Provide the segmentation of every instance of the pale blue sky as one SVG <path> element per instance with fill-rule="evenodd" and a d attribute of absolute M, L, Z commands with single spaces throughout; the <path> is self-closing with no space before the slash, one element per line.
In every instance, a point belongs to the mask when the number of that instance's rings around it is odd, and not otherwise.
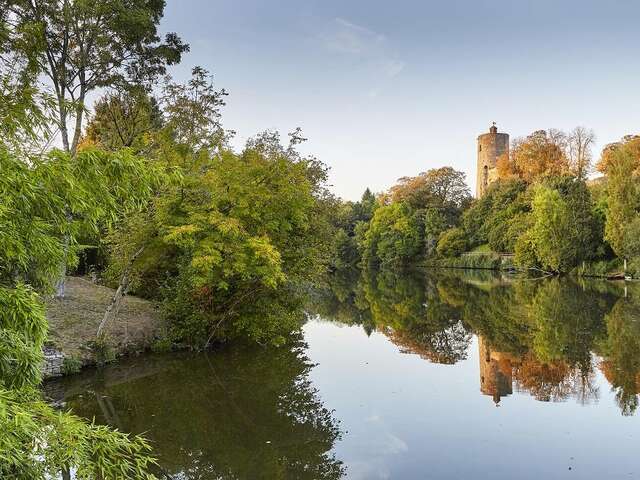
<path fill-rule="evenodd" d="M 242 145 L 247 137 L 265 129 L 277 129 L 284 135 L 299 125 L 309 139 L 303 149 L 330 165 L 332 190 L 342 198 L 357 199 L 367 186 L 376 191 L 386 190 L 400 177 L 448 164 L 467 173 L 468 185 L 475 185 L 476 139 L 495 119 L 500 129 L 518 137 L 539 129 L 553 127 L 568 130 L 580 124 L 594 129 L 598 138 L 596 156 L 603 145 L 640 129 L 640 2 L 631 0 L 515 0 L 508 2 L 477 0 L 397 0 L 384 2 L 368 0 L 289 0 L 268 2 L 256 0 L 168 0 L 162 29 L 177 32 L 191 45 L 191 51 L 173 72 L 176 78 L 185 80 L 192 65 L 201 65 L 213 72 L 217 86 L 231 92 L 223 114 L 225 127 L 239 132 L 235 144 Z"/>

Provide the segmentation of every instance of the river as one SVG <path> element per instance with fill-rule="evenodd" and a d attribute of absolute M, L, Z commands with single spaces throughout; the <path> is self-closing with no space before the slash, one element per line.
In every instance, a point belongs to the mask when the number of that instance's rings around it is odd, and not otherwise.
<path fill-rule="evenodd" d="M 419 272 L 335 275 L 328 288 L 314 294 L 302 334 L 292 345 L 280 349 L 234 345 L 206 353 L 150 354 L 45 384 L 46 393 L 81 416 L 150 438 L 165 477 L 176 479 L 566 479 L 640 479 L 640 415 L 637 411 L 640 388 L 640 288 L 635 284 L 565 279 L 518 279 L 511 276 L 448 271 L 436 274 Z"/>

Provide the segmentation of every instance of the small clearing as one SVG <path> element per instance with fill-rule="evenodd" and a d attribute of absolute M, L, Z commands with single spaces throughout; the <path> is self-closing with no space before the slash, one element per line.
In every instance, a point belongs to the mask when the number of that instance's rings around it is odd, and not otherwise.
<path fill-rule="evenodd" d="M 64 299 L 49 299 L 46 303 L 46 311 L 49 322 L 49 343 L 67 356 L 72 356 L 81 360 L 83 364 L 94 363 L 95 357 L 89 345 L 95 340 L 98 326 L 115 291 L 108 287 L 97 285 L 87 279 L 79 277 L 67 277 L 66 294 Z M 145 350 L 150 346 L 162 328 L 163 323 L 156 307 L 152 302 L 132 296 L 126 296 L 116 317 L 106 329 L 108 341 L 118 355 Z"/>

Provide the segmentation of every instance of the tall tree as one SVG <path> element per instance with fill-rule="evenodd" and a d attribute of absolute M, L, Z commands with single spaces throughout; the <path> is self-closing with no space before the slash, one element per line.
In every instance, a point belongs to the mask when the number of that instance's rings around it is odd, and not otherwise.
<path fill-rule="evenodd" d="M 634 175 L 634 171 L 637 167 L 637 161 L 631 146 L 627 145 L 615 150 L 607 160 L 607 173 L 608 207 L 605 228 L 605 237 L 616 254 L 622 258 L 628 258 L 632 251 L 627 247 L 631 242 L 627 239 L 628 233 L 628 226 L 637 218 L 640 207 L 640 188 L 638 177 Z"/>
<path fill-rule="evenodd" d="M 141 151 L 144 147 L 146 135 L 158 130 L 162 127 L 162 116 L 157 101 L 141 88 L 120 92 L 112 92 L 104 96 L 95 103 L 94 112 L 88 124 L 83 142 L 89 142 L 109 150 L 117 150 L 124 147 L 132 148 L 136 151 Z"/>
<path fill-rule="evenodd" d="M 161 101 L 166 123 L 165 128 L 179 149 L 186 152 L 195 153 L 205 150 L 211 153 L 225 143 L 225 132 L 222 127 L 220 108 L 225 105 L 224 98 L 228 93 L 223 89 L 215 90 L 213 82 L 213 78 L 209 71 L 201 67 L 197 66 L 192 69 L 192 75 L 187 83 L 177 83 L 167 78 L 163 87 Z"/>
<path fill-rule="evenodd" d="M 471 198 L 470 192 L 465 180 L 465 174 L 450 167 L 440 167 L 442 168 L 431 169 L 415 177 L 403 177 L 399 179 L 398 184 L 391 188 L 389 194 L 393 202 L 405 201 L 415 208 L 439 207 L 450 208 L 460 208 L 466 206 Z"/>
<path fill-rule="evenodd" d="M 166 66 L 177 63 L 188 47 L 175 33 L 168 33 L 162 43 L 157 31 L 165 6 L 164 0 L 0 0 L 0 9 L 5 12 L 6 30 L 6 43 L 9 49 L 24 59 L 48 79 L 55 97 L 57 120 L 64 149 L 74 155 L 81 137 L 87 95 L 98 88 L 148 82 L 165 72 Z"/>
<path fill-rule="evenodd" d="M 595 135 L 593 131 L 579 125 L 571 131 L 567 137 L 567 151 L 571 172 L 578 178 L 584 180 L 590 172 L 592 165 L 592 147 L 595 140 Z"/>
<path fill-rule="evenodd" d="M 511 150 L 510 167 L 511 173 L 529 182 L 544 175 L 560 175 L 569 172 L 569 162 L 566 153 L 567 138 L 565 133 L 553 129 L 547 131 L 543 130 L 536 131 L 525 138 L 515 139 Z M 501 168 L 503 174 L 505 169 Z"/>

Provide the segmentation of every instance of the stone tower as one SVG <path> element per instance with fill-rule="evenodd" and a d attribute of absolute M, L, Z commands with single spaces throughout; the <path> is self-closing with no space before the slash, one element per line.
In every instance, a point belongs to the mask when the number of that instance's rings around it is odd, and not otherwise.
<path fill-rule="evenodd" d="M 489 133 L 479 135 L 477 140 L 478 146 L 477 173 L 476 197 L 479 198 L 483 196 L 489 184 L 497 179 L 497 172 L 496 168 L 497 162 L 500 157 L 509 155 L 509 135 L 505 133 L 499 133 L 495 123 L 490 127 Z"/>

